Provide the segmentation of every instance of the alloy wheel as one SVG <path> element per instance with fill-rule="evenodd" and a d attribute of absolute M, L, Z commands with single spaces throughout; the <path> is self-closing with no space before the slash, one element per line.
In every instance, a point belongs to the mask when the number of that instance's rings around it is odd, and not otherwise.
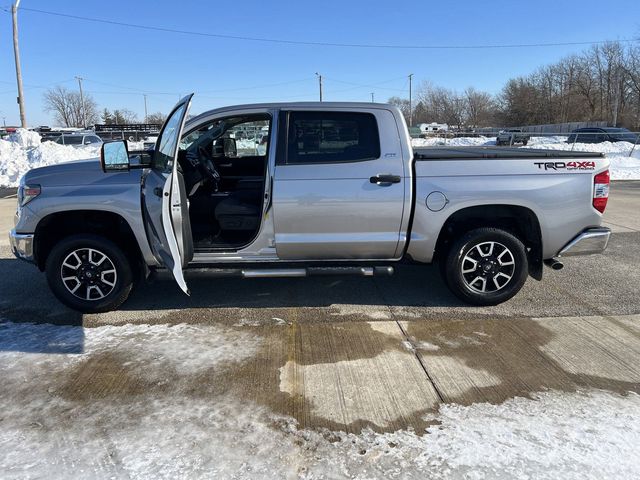
<path fill-rule="evenodd" d="M 460 267 L 464 282 L 469 289 L 475 292 L 483 294 L 496 292 L 504 288 L 511 280 L 514 274 L 516 265 L 514 255 L 506 246 L 501 243 L 493 241 L 486 241 L 475 245 L 467 251 L 461 262 Z"/>
<path fill-rule="evenodd" d="M 110 294 L 115 287 L 117 280 L 117 272 L 113 262 L 108 256 L 99 250 L 92 248 L 79 248 L 68 254 L 62 263 L 60 271 L 62 282 L 66 289 L 73 295 L 83 300 L 92 301 L 101 300 Z"/>

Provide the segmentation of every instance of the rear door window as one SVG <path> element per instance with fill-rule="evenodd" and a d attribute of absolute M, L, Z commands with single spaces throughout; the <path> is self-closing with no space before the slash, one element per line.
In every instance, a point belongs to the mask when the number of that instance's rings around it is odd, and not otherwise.
<path fill-rule="evenodd" d="M 372 160 L 380 157 L 380 141 L 377 123 L 375 116 L 369 113 L 341 112 L 290 112 L 287 136 L 287 164 L 305 164 L 349 162 Z"/>

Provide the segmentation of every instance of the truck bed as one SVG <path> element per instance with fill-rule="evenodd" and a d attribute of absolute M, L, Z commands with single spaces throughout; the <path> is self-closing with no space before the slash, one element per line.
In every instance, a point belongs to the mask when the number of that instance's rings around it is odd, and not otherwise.
<path fill-rule="evenodd" d="M 571 151 L 559 150 L 549 150 L 525 148 L 514 148 L 489 146 L 485 147 L 471 146 L 469 147 L 422 147 L 414 148 L 414 157 L 417 161 L 440 160 L 463 160 L 486 159 L 509 159 L 550 158 L 568 159 L 575 158 L 600 158 L 604 156 L 602 153 L 594 152 Z"/>

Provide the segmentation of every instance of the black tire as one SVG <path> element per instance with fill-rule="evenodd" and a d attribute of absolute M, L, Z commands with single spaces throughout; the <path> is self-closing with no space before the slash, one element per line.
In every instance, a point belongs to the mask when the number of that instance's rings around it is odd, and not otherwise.
<path fill-rule="evenodd" d="M 525 246 L 517 237 L 501 229 L 495 228 L 479 228 L 468 232 L 452 244 L 441 271 L 448 286 L 453 293 L 462 300 L 471 304 L 485 306 L 496 305 L 505 301 L 517 294 L 526 281 L 528 274 L 528 260 Z M 508 264 L 513 259 L 513 265 Z"/>
<path fill-rule="evenodd" d="M 528 140 L 523 140 L 522 142 L 523 146 L 526 146 L 528 144 Z"/>
<path fill-rule="evenodd" d="M 55 296 L 65 305 L 75 310 L 85 313 L 98 313 L 117 309 L 128 297 L 133 286 L 133 275 L 129 259 L 115 243 L 101 236 L 88 234 L 81 234 L 64 238 L 53 247 L 46 261 L 45 268 L 48 283 Z M 77 287 L 76 294 L 72 293 L 72 289 Z M 64 281 L 63 276 L 69 280 Z M 101 255 L 107 258 L 102 259 Z"/>

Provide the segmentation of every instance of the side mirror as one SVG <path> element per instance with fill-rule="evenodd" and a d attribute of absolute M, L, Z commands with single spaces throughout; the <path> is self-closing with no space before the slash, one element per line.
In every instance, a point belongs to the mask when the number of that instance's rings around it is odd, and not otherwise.
<path fill-rule="evenodd" d="M 108 172 L 121 171 L 125 171 L 129 170 L 130 166 L 128 151 L 127 146 L 127 142 L 123 140 L 119 141 L 116 141 L 104 143 L 101 148 L 101 153 L 100 158 L 102 170 L 106 173 Z"/>

